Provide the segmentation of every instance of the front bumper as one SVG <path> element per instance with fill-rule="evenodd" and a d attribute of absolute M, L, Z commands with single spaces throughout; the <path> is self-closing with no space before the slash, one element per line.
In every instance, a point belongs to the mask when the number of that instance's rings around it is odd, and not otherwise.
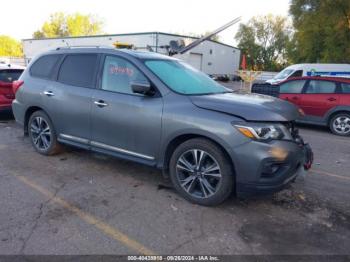
<path fill-rule="evenodd" d="M 250 195 L 267 194 L 277 192 L 284 188 L 295 179 L 298 175 L 303 174 L 311 167 L 313 160 L 313 153 L 310 146 L 306 144 L 301 139 L 298 143 L 294 141 L 275 141 L 268 143 L 262 143 L 254 141 L 243 145 L 233 150 L 235 162 L 236 180 L 236 194 L 240 197 L 245 197 Z M 282 153 L 283 157 L 279 157 L 272 153 L 277 150 Z"/>

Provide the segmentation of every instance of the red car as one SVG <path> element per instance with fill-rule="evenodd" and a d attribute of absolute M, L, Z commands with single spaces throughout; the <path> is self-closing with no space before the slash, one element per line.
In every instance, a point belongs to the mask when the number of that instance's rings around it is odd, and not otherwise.
<path fill-rule="evenodd" d="M 0 64 L 0 111 L 9 110 L 11 110 L 12 102 L 15 97 L 13 90 L 13 82 L 19 79 L 20 75 L 21 75 L 25 68 L 20 66 L 16 66 L 4 64 Z"/>
<path fill-rule="evenodd" d="M 278 94 L 279 98 L 289 101 L 301 108 L 305 115 L 297 121 L 301 122 L 328 126 L 334 134 L 345 136 L 350 136 L 350 78 L 324 77 L 301 77 L 289 79 L 279 84 L 279 90 Z"/>

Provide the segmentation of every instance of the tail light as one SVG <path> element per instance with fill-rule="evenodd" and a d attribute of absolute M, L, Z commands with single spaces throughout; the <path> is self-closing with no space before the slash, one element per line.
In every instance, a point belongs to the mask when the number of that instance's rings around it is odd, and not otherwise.
<path fill-rule="evenodd" d="M 21 80 L 17 80 L 13 82 L 12 85 L 13 93 L 16 94 L 16 93 L 19 89 L 24 83 L 25 82 Z"/>

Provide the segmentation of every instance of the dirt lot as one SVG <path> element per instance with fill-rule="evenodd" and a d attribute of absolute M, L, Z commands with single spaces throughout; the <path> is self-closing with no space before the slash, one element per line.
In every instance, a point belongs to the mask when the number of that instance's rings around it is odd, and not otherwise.
<path fill-rule="evenodd" d="M 0 115 L 0 254 L 206 254 L 350 254 L 350 138 L 337 137 L 331 134 L 327 130 L 313 127 L 301 127 L 301 133 L 311 144 L 315 153 L 315 165 L 305 179 L 300 178 L 289 188 L 276 195 L 258 199 L 240 200 L 233 198 L 216 208 L 208 208 L 190 204 L 176 194 L 162 177 L 159 171 L 147 167 L 105 156 L 71 148 L 64 153 L 54 157 L 44 157 L 34 152 L 28 138 L 24 138 L 21 128 L 7 115 Z"/>

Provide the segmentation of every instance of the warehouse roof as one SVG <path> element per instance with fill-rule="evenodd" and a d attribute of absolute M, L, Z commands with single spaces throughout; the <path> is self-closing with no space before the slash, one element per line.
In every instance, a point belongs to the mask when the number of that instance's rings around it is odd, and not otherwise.
<path fill-rule="evenodd" d="M 153 32 L 144 32 L 134 33 L 114 34 L 99 35 L 87 36 L 73 36 L 65 37 L 47 38 L 37 39 L 33 38 L 29 39 L 24 39 L 21 41 L 28 41 L 45 40 L 64 39 L 86 38 L 102 37 L 106 37 L 125 36 L 140 35 L 155 34 L 173 36 L 187 38 L 195 39 L 199 39 L 200 38 L 186 35 L 175 34 L 160 32 L 155 31 Z M 212 40 L 205 40 L 208 41 L 213 42 L 221 45 L 237 49 L 240 49 L 238 48 L 218 41 Z"/>

